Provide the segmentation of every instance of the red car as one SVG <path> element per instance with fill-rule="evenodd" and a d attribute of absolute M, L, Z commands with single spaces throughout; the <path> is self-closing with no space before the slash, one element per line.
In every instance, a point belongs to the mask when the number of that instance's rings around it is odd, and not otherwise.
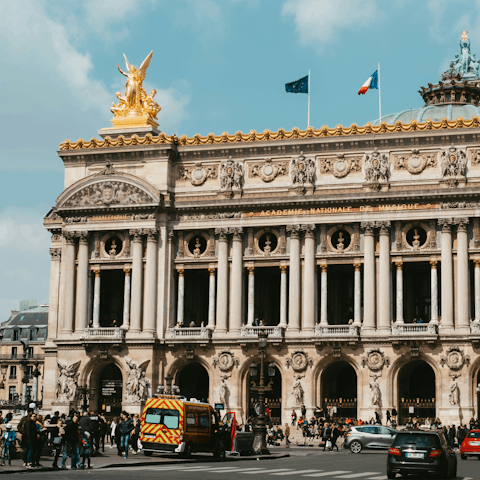
<path fill-rule="evenodd" d="M 476 456 L 480 461 L 480 430 L 476 429 L 477 430 L 471 430 L 467 435 L 462 443 L 460 448 L 460 452 L 462 460 L 464 460 L 469 456 Z"/>

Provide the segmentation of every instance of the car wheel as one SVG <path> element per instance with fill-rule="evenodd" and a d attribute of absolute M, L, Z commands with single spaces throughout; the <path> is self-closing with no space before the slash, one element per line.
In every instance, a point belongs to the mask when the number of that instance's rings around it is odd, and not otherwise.
<path fill-rule="evenodd" d="M 356 454 L 360 453 L 363 447 L 361 443 L 359 441 L 355 440 L 351 442 L 349 447 L 351 452 L 355 454 Z"/>
<path fill-rule="evenodd" d="M 145 451 L 144 449 L 144 455 L 150 457 L 148 456 L 152 456 L 152 452 L 150 451 Z"/>
<path fill-rule="evenodd" d="M 462 460 L 466 460 L 467 459 L 467 455 L 463 454 L 461 454 L 461 458 Z"/>
<path fill-rule="evenodd" d="M 192 448 L 191 444 L 187 444 L 185 447 L 185 448 L 184 452 L 179 455 L 183 458 L 190 458 L 192 454 Z"/>
<path fill-rule="evenodd" d="M 387 470 L 387 477 L 389 480 L 394 479 L 396 478 L 396 474 L 392 472 Z"/>

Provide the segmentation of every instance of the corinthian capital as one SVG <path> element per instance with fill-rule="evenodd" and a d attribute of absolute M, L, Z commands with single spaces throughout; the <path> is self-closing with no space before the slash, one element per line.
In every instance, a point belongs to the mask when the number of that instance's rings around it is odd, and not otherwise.
<path fill-rule="evenodd" d="M 299 236 L 299 231 L 301 231 L 301 226 L 299 225 L 287 225 L 286 227 L 286 231 L 290 233 L 291 238 L 298 238 Z"/>
<path fill-rule="evenodd" d="M 450 231 L 452 226 L 453 224 L 454 226 L 454 220 L 451 218 L 443 218 L 438 220 L 438 224 L 442 227 L 442 231 Z"/>
<path fill-rule="evenodd" d="M 64 231 L 63 233 L 63 237 L 64 237 L 67 244 L 74 244 L 75 242 L 75 232 L 68 231 Z"/>
<path fill-rule="evenodd" d="M 373 235 L 374 231 L 373 230 L 375 227 L 375 222 L 361 222 L 361 227 L 365 232 L 365 233 L 369 235 Z"/>
<path fill-rule="evenodd" d="M 83 231 L 81 232 L 76 232 L 76 237 L 79 238 L 79 243 L 84 245 L 88 245 L 89 232 L 85 232 Z"/>
<path fill-rule="evenodd" d="M 467 228 L 468 223 L 469 225 L 469 218 L 465 217 L 463 218 L 455 218 L 454 221 L 458 226 L 458 230 L 463 231 L 461 230 L 465 231 Z"/>
<path fill-rule="evenodd" d="M 130 236 L 134 237 L 132 239 L 133 242 L 141 242 L 142 240 L 141 236 L 142 238 L 143 231 L 140 229 L 131 229 L 129 232 Z"/>
<path fill-rule="evenodd" d="M 151 241 L 155 242 L 157 239 L 159 231 L 158 228 L 150 228 L 148 229 L 144 229 L 143 232 L 144 235 L 147 235 L 147 241 Z"/>
<path fill-rule="evenodd" d="M 375 227 L 380 229 L 380 234 L 387 234 L 389 233 L 389 229 L 391 226 L 391 222 L 389 221 L 378 221 L 375 223 Z"/>
<path fill-rule="evenodd" d="M 50 248 L 50 252 L 52 261 L 59 261 L 61 258 L 61 249 L 59 248 Z"/>
<path fill-rule="evenodd" d="M 229 229 L 229 233 L 232 234 L 233 234 L 233 239 L 236 240 L 240 240 L 242 239 L 243 229 L 242 227 L 232 227 L 230 228 Z"/>
<path fill-rule="evenodd" d="M 215 234 L 219 236 L 219 240 L 225 240 L 227 239 L 226 236 L 229 232 L 228 228 L 216 228 L 215 230 Z"/>
<path fill-rule="evenodd" d="M 302 225 L 301 228 L 305 233 L 305 237 L 313 237 L 315 232 L 316 226 L 315 224 L 304 224 L 306 225 Z"/>

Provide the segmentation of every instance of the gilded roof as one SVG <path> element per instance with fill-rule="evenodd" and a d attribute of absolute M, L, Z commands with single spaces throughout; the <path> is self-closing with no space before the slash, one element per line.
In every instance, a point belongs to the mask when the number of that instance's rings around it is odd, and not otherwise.
<path fill-rule="evenodd" d="M 275 133 L 267 129 L 260 133 L 253 130 L 246 134 L 239 131 L 232 135 L 225 132 L 218 136 L 212 133 L 203 137 L 197 134 L 189 138 L 185 135 L 179 137 L 175 135 L 169 136 L 163 133 L 157 136 L 149 134 L 143 137 L 136 135 L 126 138 L 121 135 L 114 139 L 107 136 L 102 140 L 93 137 L 90 141 L 80 139 L 76 142 L 66 140 L 60 144 L 60 151 L 108 148 L 144 145 L 175 144 L 182 146 L 222 144 L 235 143 L 284 140 L 374 134 L 382 134 L 436 130 L 443 130 L 465 128 L 480 128 L 480 118 L 476 115 L 470 119 L 458 118 L 452 121 L 446 118 L 436 121 L 428 119 L 421 123 L 414 119 L 407 123 L 396 121 L 393 125 L 382 122 L 379 126 L 368 122 L 364 127 L 353 124 L 349 127 L 338 126 L 333 129 L 323 125 L 319 130 L 309 126 L 306 130 L 301 130 L 296 127 L 290 132 L 280 129 Z"/>

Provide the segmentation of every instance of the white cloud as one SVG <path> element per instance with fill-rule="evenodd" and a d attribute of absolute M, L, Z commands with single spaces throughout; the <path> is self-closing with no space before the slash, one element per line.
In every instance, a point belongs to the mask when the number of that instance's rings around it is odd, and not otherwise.
<path fill-rule="evenodd" d="M 364 27 L 369 25 L 375 20 L 377 13 L 377 4 L 375 0 L 365 0 L 361 2 L 357 0 L 287 0 L 284 4 L 282 10 L 282 15 L 286 18 L 293 17 L 302 45 L 310 45 L 320 49 L 328 43 L 335 41 L 341 29 L 355 27 Z"/>

